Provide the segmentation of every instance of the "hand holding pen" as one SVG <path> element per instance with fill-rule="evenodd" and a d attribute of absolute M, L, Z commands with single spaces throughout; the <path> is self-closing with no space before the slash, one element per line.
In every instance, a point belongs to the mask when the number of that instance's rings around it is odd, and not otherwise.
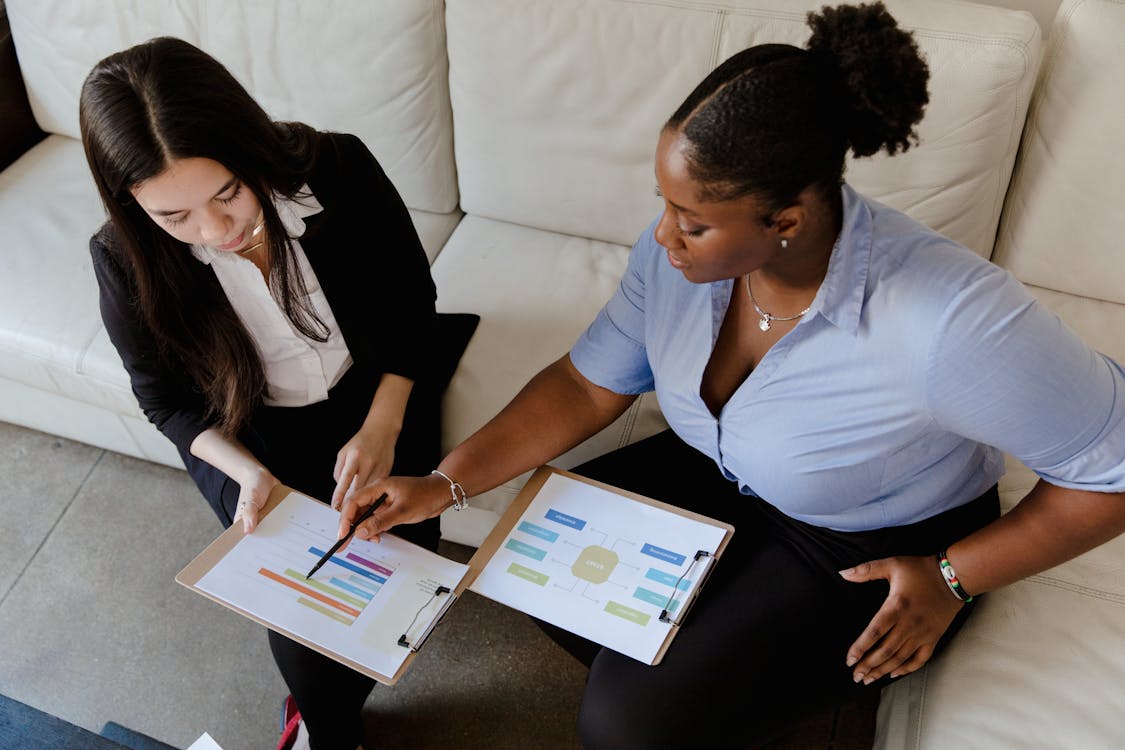
<path fill-rule="evenodd" d="M 311 578 L 313 574 L 351 539 L 359 525 L 371 517 L 376 510 L 386 501 L 387 497 L 385 492 L 371 504 L 356 520 L 352 522 L 348 531 L 344 536 L 336 541 L 333 545 L 318 561 L 306 575 L 306 579 Z"/>

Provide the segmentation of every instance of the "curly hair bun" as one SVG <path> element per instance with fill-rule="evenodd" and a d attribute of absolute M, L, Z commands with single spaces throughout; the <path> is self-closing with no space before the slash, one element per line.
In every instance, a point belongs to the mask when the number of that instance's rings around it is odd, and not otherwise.
<path fill-rule="evenodd" d="M 901 29 L 882 3 L 823 7 L 819 13 L 809 13 L 807 19 L 813 33 L 806 47 L 836 72 L 842 86 L 843 126 L 852 152 L 859 157 L 875 154 L 882 149 L 892 155 L 917 143 L 918 137 L 914 127 L 921 119 L 929 98 L 927 87 L 929 70 L 911 34 Z"/>

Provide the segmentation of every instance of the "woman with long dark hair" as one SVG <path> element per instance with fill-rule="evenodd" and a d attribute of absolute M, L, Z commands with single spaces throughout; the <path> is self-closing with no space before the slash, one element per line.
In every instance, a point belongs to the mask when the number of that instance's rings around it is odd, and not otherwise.
<path fill-rule="evenodd" d="M 196 47 L 174 38 L 159 38 L 107 57 L 95 66 L 83 86 L 80 104 L 81 132 L 87 160 L 110 219 L 90 241 L 105 326 L 129 374 L 134 393 L 148 418 L 175 444 L 189 472 L 225 527 L 239 521 L 251 532 L 268 494 L 280 482 L 338 507 L 351 489 L 392 473 L 428 474 L 440 457 L 439 395 L 475 325 L 475 318 L 438 316 L 428 262 L 404 204 L 372 154 L 356 136 L 319 132 L 301 123 L 272 121 L 222 65 Z M 271 647 L 315 748 L 355 748 L 362 743 L 360 710 L 374 683 L 370 679 L 270 631 Z M 433 550 L 440 530 L 435 517 L 400 528 L 400 535 Z"/>
<path fill-rule="evenodd" d="M 899 212 L 861 195 L 843 181 L 845 157 L 908 149 L 927 102 L 928 70 L 911 36 L 878 4 L 824 9 L 808 17 L 813 32 L 806 48 L 771 43 L 741 51 L 708 75 L 662 127 L 656 154 L 656 180 L 666 208 L 635 244 L 620 288 L 568 355 L 539 373 L 501 413 L 442 460 L 439 469 L 455 483 L 458 498 L 490 489 L 562 453 L 622 415 L 639 392 L 655 391 L 671 430 L 578 467 L 579 473 L 732 523 L 737 532 L 660 666 L 651 667 L 590 643 L 555 635 L 591 667 L 578 724 L 584 748 L 750 747 L 776 736 L 810 713 L 919 668 L 946 644 L 974 607 L 972 597 L 1056 564 L 1121 533 L 1125 522 L 1125 371 L 1078 340 L 1009 274 Z M 433 516 L 450 505 L 450 485 L 442 476 L 382 479 L 352 495 L 341 516 L 345 524 L 385 491 L 390 498 L 356 534 L 366 539 L 399 523 Z M 1016 509 L 1000 519 L 996 482 L 1003 472 L 1002 449 L 1021 459 L 1043 478 Z"/>

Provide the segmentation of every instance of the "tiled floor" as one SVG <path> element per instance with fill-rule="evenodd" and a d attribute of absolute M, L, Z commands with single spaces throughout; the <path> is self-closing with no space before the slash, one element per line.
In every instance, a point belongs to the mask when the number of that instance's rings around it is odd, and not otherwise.
<path fill-rule="evenodd" d="M 262 628 L 173 583 L 174 575 L 222 530 L 185 473 L 0 422 L 0 693 L 97 732 L 110 720 L 183 748 L 207 730 L 226 750 L 274 748 L 281 699 L 286 692 L 273 664 Z M 585 672 L 521 614 L 476 596 L 466 596 L 452 611 L 396 687 L 376 687 L 367 707 L 372 748 L 574 748 L 578 745 L 573 728 Z M 472 550 L 448 544 L 443 553 L 464 560 Z"/>
<path fill-rule="evenodd" d="M 220 526 L 185 473 L 0 422 L 0 693 L 96 732 L 109 720 L 182 748 L 207 731 L 227 750 L 271 749 L 276 745 L 279 704 L 286 691 L 271 659 L 263 628 L 173 583 L 174 575 L 220 532 Z M 392 688 L 377 687 L 367 705 L 369 746 L 387 749 L 468 748 L 553 750 L 578 747 L 574 724 L 586 671 L 545 637 L 524 615 L 473 594 L 458 601 L 400 683 Z M 870 746 L 874 706 L 858 704 L 818 718 L 792 737 L 772 745 L 770 750 L 857 750 Z M 443 544 L 442 553 L 464 562 L 472 549 Z"/>

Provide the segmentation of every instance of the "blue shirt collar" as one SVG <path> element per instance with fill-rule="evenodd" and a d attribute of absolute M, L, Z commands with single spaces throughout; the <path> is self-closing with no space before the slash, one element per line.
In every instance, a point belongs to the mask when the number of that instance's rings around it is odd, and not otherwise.
<path fill-rule="evenodd" d="M 866 202 L 848 185 L 841 185 L 842 198 L 842 228 L 832 251 L 826 275 L 811 306 L 810 312 L 818 313 L 838 328 L 854 334 L 858 329 L 864 303 L 872 249 L 872 217 Z"/>

